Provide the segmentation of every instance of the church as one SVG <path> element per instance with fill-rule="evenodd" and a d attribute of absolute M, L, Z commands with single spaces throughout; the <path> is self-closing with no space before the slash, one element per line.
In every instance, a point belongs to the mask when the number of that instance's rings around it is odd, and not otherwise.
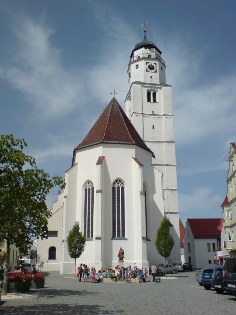
<path fill-rule="evenodd" d="M 173 123 L 174 118 L 172 110 L 172 87 L 166 83 L 166 66 L 160 51 L 155 44 L 148 40 L 144 29 L 144 36 L 142 41 L 136 44 L 131 53 L 128 65 L 128 91 L 125 101 L 125 112 L 114 96 L 83 140 L 74 150 L 72 156 L 72 164 L 65 174 L 65 188 L 58 197 L 52 208 L 52 215 L 48 223 L 48 239 L 38 240 L 38 263 L 41 271 L 60 271 L 60 273 L 74 273 L 74 260 L 68 254 L 66 239 L 70 230 L 77 221 L 82 231 L 86 238 L 85 250 L 77 261 L 78 265 L 84 263 L 99 270 L 101 267 L 116 266 L 119 262 L 118 252 L 121 247 L 124 252 L 123 263 L 125 267 L 130 265 L 142 268 L 163 262 L 164 258 L 159 255 L 155 246 L 156 234 L 164 215 L 171 221 L 170 231 L 175 243 L 168 262 L 180 261 L 180 255 L 178 196 L 175 147 Z"/>

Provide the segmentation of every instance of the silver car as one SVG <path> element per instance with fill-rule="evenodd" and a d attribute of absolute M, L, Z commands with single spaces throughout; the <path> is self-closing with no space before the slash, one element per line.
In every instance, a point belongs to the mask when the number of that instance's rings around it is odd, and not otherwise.
<path fill-rule="evenodd" d="M 173 274 L 177 272 L 176 266 L 175 266 L 171 264 L 159 264 L 158 267 L 163 273 L 173 273 Z"/>

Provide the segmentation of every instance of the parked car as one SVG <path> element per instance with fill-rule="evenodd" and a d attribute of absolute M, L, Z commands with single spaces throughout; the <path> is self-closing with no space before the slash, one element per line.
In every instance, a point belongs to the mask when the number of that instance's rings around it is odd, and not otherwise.
<path fill-rule="evenodd" d="M 207 290 L 211 289 L 211 282 L 213 273 L 213 269 L 211 268 L 206 268 L 208 269 L 203 269 L 202 274 L 201 283 L 203 287 Z"/>
<path fill-rule="evenodd" d="M 177 272 L 176 267 L 171 264 L 166 264 L 162 265 L 164 264 L 159 264 L 158 267 L 163 273 L 173 273 L 173 274 Z"/>
<path fill-rule="evenodd" d="M 183 266 L 182 262 L 176 262 L 172 264 L 176 269 L 176 271 L 180 272 L 183 271 Z"/>
<path fill-rule="evenodd" d="M 190 263 L 184 263 L 183 266 L 183 271 L 188 271 L 186 270 L 192 271 L 192 264 Z"/>
<path fill-rule="evenodd" d="M 227 292 L 233 294 L 236 298 L 236 258 L 230 257 L 225 260 L 224 271 L 224 288 Z"/>
<path fill-rule="evenodd" d="M 200 284 L 198 285 L 202 285 L 202 283 L 201 282 L 203 269 L 199 270 L 197 270 L 196 273 L 196 281 Z"/>
<path fill-rule="evenodd" d="M 211 288 L 215 289 L 216 293 L 223 293 L 224 291 L 223 276 L 223 272 L 224 268 L 219 266 L 214 268 L 211 283 Z"/>

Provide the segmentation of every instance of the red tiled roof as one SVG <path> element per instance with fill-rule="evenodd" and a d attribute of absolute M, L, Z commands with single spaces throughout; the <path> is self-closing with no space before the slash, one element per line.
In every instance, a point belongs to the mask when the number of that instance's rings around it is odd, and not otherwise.
<path fill-rule="evenodd" d="M 229 204 L 228 197 L 226 196 L 221 206 L 222 207 L 227 206 Z"/>
<path fill-rule="evenodd" d="M 98 144 L 105 143 L 127 144 L 136 145 L 152 153 L 152 152 L 146 145 L 139 135 L 135 128 L 129 120 L 121 107 L 115 98 L 113 98 L 103 112 L 84 139 L 75 149 L 75 150 L 87 147 Z"/>
<path fill-rule="evenodd" d="M 185 229 L 183 224 L 181 220 L 179 220 L 179 224 L 180 236 L 180 246 L 183 247 L 184 247 L 184 239 Z"/>
<path fill-rule="evenodd" d="M 190 227 L 192 232 L 195 239 L 218 238 L 220 238 L 223 223 L 223 219 L 217 218 L 205 218 L 207 219 L 201 218 L 203 219 L 187 219 L 187 221 Z"/>

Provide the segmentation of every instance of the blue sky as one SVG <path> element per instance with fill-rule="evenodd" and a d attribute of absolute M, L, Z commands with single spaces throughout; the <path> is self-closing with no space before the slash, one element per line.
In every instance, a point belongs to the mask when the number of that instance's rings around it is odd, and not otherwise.
<path fill-rule="evenodd" d="M 141 24 L 146 20 L 148 24 L 148 39 L 154 42 L 161 51 L 167 66 L 167 83 L 173 85 L 173 109 L 175 116 L 175 138 L 176 142 L 180 216 L 185 223 L 186 218 L 221 217 L 221 205 L 226 193 L 227 160 L 230 142 L 235 141 L 236 99 L 236 65 L 235 61 L 236 41 L 236 1 L 232 0 L 169 0 L 162 1 L 116 0 L 0 0 L 0 94 L 1 100 L 0 133 L 5 134 L 13 133 L 16 138 L 24 138 L 28 144 L 28 152 L 36 158 L 39 167 L 43 168 L 52 175 L 64 176 L 64 172 L 70 167 L 73 150 L 82 140 L 112 97 L 111 92 L 115 89 L 118 93 L 116 97 L 122 108 L 128 88 L 127 66 L 130 54 L 136 43 L 142 40 L 143 34 Z M 49 196 L 49 202 L 56 198 L 56 191 Z"/>

